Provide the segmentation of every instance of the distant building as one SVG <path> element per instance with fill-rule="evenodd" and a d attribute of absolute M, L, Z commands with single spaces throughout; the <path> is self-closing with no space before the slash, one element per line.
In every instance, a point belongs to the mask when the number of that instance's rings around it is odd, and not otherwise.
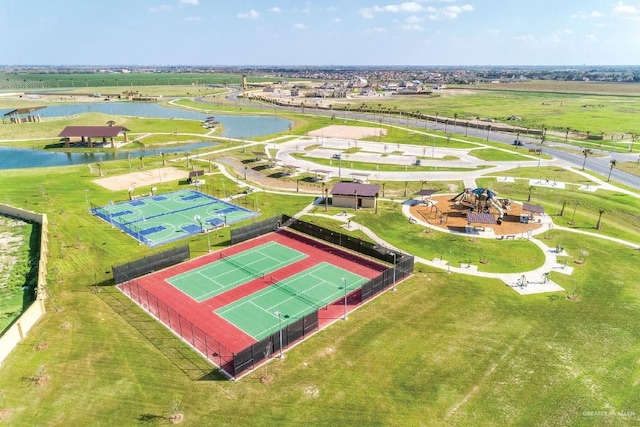
<path fill-rule="evenodd" d="M 357 208 L 375 208 L 380 187 L 379 185 L 371 184 L 366 184 L 354 182 L 340 182 L 335 184 L 331 191 L 332 199 L 332 204 L 334 207 Z"/>

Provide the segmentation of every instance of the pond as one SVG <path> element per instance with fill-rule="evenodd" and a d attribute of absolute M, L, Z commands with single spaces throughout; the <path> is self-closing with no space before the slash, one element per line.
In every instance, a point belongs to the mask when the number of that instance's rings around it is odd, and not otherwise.
<path fill-rule="evenodd" d="M 198 148 L 217 145 L 210 143 L 191 144 L 179 145 L 169 148 L 116 152 L 74 153 L 68 153 L 16 148 L 0 147 L 0 169 L 27 168 L 74 165 L 121 159 L 133 158 L 163 153 L 184 152 Z M 67 117 L 89 112 L 98 112 L 113 116 L 126 116 L 173 119 L 182 119 L 203 121 L 212 115 L 193 111 L 165 107 L 156 103 L 116 102 L 95 102 L 97 103 L 51 105 L 37 112 L 42 117 Z M 288 120 L 276 117 L 262 116 L 228 115 L 215 115 L 215 119 L 223 126 L 224 130 L 222 136 L 232 138 L 248 138 L 273 134 L 287 130 L 292 123 Z M 0 110 L 1 116 L 10 110 Z"/>
<path fill-rule="evenodd" d="M 73 103 L 48 106 L 36 113 L 43 117 L 67 117 L 90 112 L 97 112 L 113 116 L 124 116 L 171 119 L 183 119 L 203 121 L 212 114 L 166 107 L 156 103 L 142 102 L 114 102 L 106 101 L 102 102 L 78 104 Z M 232 138 L 249 138 L 268 135 L 280 132 L 286 131 L 292 123 L 288 120 L 279 117 L 267 116 L 233 115 L 214 114 L 215 118 L 224 128 L 222 136 Z M 10 110 L 0 110 L 1 116 Z"/>
<path fill-rule="evenodd" d="M 145 149 L 115 152 L 108 152 L 72 153 L 45 151 L 20 148 L 0 147 L 0 169 L 14 169 L 43 167 L 64 166 L 103 162 L 114 160 L 137 159 L 141 157 L 158 156 L 162 153 L 168 154 L 184 152 L 201 148 L 212 147 L 219 144 L 207 142 L 193 143 L 168 147 L 160 149 Z"/>

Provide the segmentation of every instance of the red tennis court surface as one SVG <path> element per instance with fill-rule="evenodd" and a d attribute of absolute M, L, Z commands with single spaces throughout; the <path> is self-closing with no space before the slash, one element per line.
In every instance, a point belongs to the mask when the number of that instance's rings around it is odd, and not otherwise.
<path fill-rule="evenodd" d="M 233 355 L 256 343 L 255 339 L 214 313 L 215 310 L 272 285 L 270 275 L 245 283 L 199 303 L 166 281 L 166 279 L 220 260 L 219 252 L 215 252 L 118 285 L 121 290 L 217 365 L 227 372 L 233 372 L 233 366 L 230 371 L 224 367 L 233 362 Z M 225 256 L 229 256 L 268 242 L 277 242 L 308 255 L 309 256 L 271 273 L 281 280 L 299 273 L 324 261 L 368 279 L 375 278 L 389 267 L 289 230 L 275 231 L 224 249 Z M 318 311 L 318 330 L 344 315 L 344 297 Z M 350 310 L 362 300 L 354 291 L 347 299 L 347 309 Z"/>

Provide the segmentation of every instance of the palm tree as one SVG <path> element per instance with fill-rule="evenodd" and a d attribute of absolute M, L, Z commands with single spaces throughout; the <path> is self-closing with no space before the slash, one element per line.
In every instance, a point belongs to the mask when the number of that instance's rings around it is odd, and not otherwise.
<path fill-rule="evenodd" d="M 616 166 L 617 162 L 617 160 L 613 159 L 614 160 L 610 160 L 610 169 L 609 174 L 607 179 L 607 183 L 608 181 L 609 183 L 613 168 Z"/>
<path fill-rule="evenodd" d="M 562 203 L 562 208 L 559 214 L 559 216 L 563 216 L 564 215 L 564 211 L 566 206 L 568 203 L 568 201 L 567 200 L 563 200 Z"/>
<path fill-rule="evenodd" d="M 606 211 L 603 209 L 599 209 L 599 217 L 595 228 L 597 229 L 595 230 L 600 230 L 601 228 L 601 218 L 603 214 Z"/>
<path fill-rule="evenodd" d="M 533 186 L 528 186 L 527 188 L 528 192 L 528 196 L 527 201 L 529 202 L 531 201 L 531 197 L 532 191 L 536 188 Z"/>
<path fill-rule="evenodd" d="M 587 158 L 591 153 L 592 155 L 592 150 L 588 148 L 587 148 L 582 151 L 582 152 L 584 156 L 584 160 L 583 162 L 582 169 L 584 172 L 586 163 Z"/>

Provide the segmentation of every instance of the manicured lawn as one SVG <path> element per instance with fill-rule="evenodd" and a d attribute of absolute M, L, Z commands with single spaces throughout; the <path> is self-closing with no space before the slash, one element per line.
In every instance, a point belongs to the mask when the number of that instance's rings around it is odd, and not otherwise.
<path fill-rule="evenodd" d="M 529 156 L 525 156 L 515 153 L 509 151 L 491 148 L 481 149 L 470 150 L 469 153 L 470 155 L 486 161 L 529 161 L 533 159 Z"/>
<path fill-rule="evenodd" d="M 48 313 L 0 367 L 0 409 L 8 408 L 6 425 L 92 426 L 165 425 L 174 402 L 179 401 L 186 425 L 263 426 L 556 425 L 631 425 L 640 423 L 640 345 L 640 287 L 636 286 L 640 251 L 608 241 L 553 229 L 541 236 L 548 246 L 563 245 L 573 275 L 552 272 L 550 278 L 568 291 L 522 297 L 500 281 L 447 273 L 418 263 L 413 276 L 398 286 L 396 292 L 388 292 L 288 352 L 284 360 L 276 359 L 237 382 L 225 381 L 201 358 L 111 286 L 111 266 L 156 252 L 141 245 L 87 213 L 86 194 L 97 206 L 128 197 L 126 191 L 110 192 L 90 182 L 98 176 L 85 166 L 0 172 L 2 202 L 49 214 L 50 234 Z M 542 264 L 542 252 L 530 242 L 470 239 L 433 231 L 428 233 L 405 220 L 398 205 L 382 201 L 378 214 L 360 209 L 354 219 L 402 250 L 429 259 L 451 255 L 453 266 L 486 257 L 485 271 L 512 272 L 533 269 Z M 605 209 L 601 233 L 640 242 L 639 199 L 616 192 L 588 192 L 535 188 L 531 202 L 542 204 L 550 215 L 559 212 L 562 200 L 579 201 L 575 214 L 570 204 L 559 221 L 572 220 L 574 227 L 592 231 L 599 208 Z M 309 204 L 314 197 L 256 192 L 235 201 L 243 206 L 259 206 L 263 218 L 280 213 L 293 215 Z M 477 181 L 517 200 L 525 200 L 529 190 L 523 182 L 499 183 L 492 177 Z M 212 194 L 241 192 L 236 184 L 217 173 L 206 178 L 206 191 Z M 207 252 L 207 237 L 196 236 L 175 244 L 189 243 L 194 256 Z M 571 172 L 544 169 L 549 176 L 578 184 L 587 179 Z M 126 160 L 103 164 L 107 177 L 130 171 Z M 229 228 L 210 236 L 214 249 L 229 244 Z M 389 185 L 389 191 L 414 193 L 423 183 Z M 536 167 L 503 174 L 520 178 L 539 177 Z M 310 129 L 329 122 L 300 117 L 300 126 Z M 177 181 L 157 184 L 159 194 L 181 188 Z M 40 387 L 31 380 L 40 372 L 50 376 L 50 383 Z M 329 218 L 304 217 L 338 230 L 340 226 Z M 148 158 L 145 171 L 161 166 L 161 158 Z M 260 383 L 266 372 L 273 376 L 273 383 Z M 44 340 L 50 345 L 44 350 L 35 349 Z M 313 212 L 324 213 L 322 205 Z"/>

